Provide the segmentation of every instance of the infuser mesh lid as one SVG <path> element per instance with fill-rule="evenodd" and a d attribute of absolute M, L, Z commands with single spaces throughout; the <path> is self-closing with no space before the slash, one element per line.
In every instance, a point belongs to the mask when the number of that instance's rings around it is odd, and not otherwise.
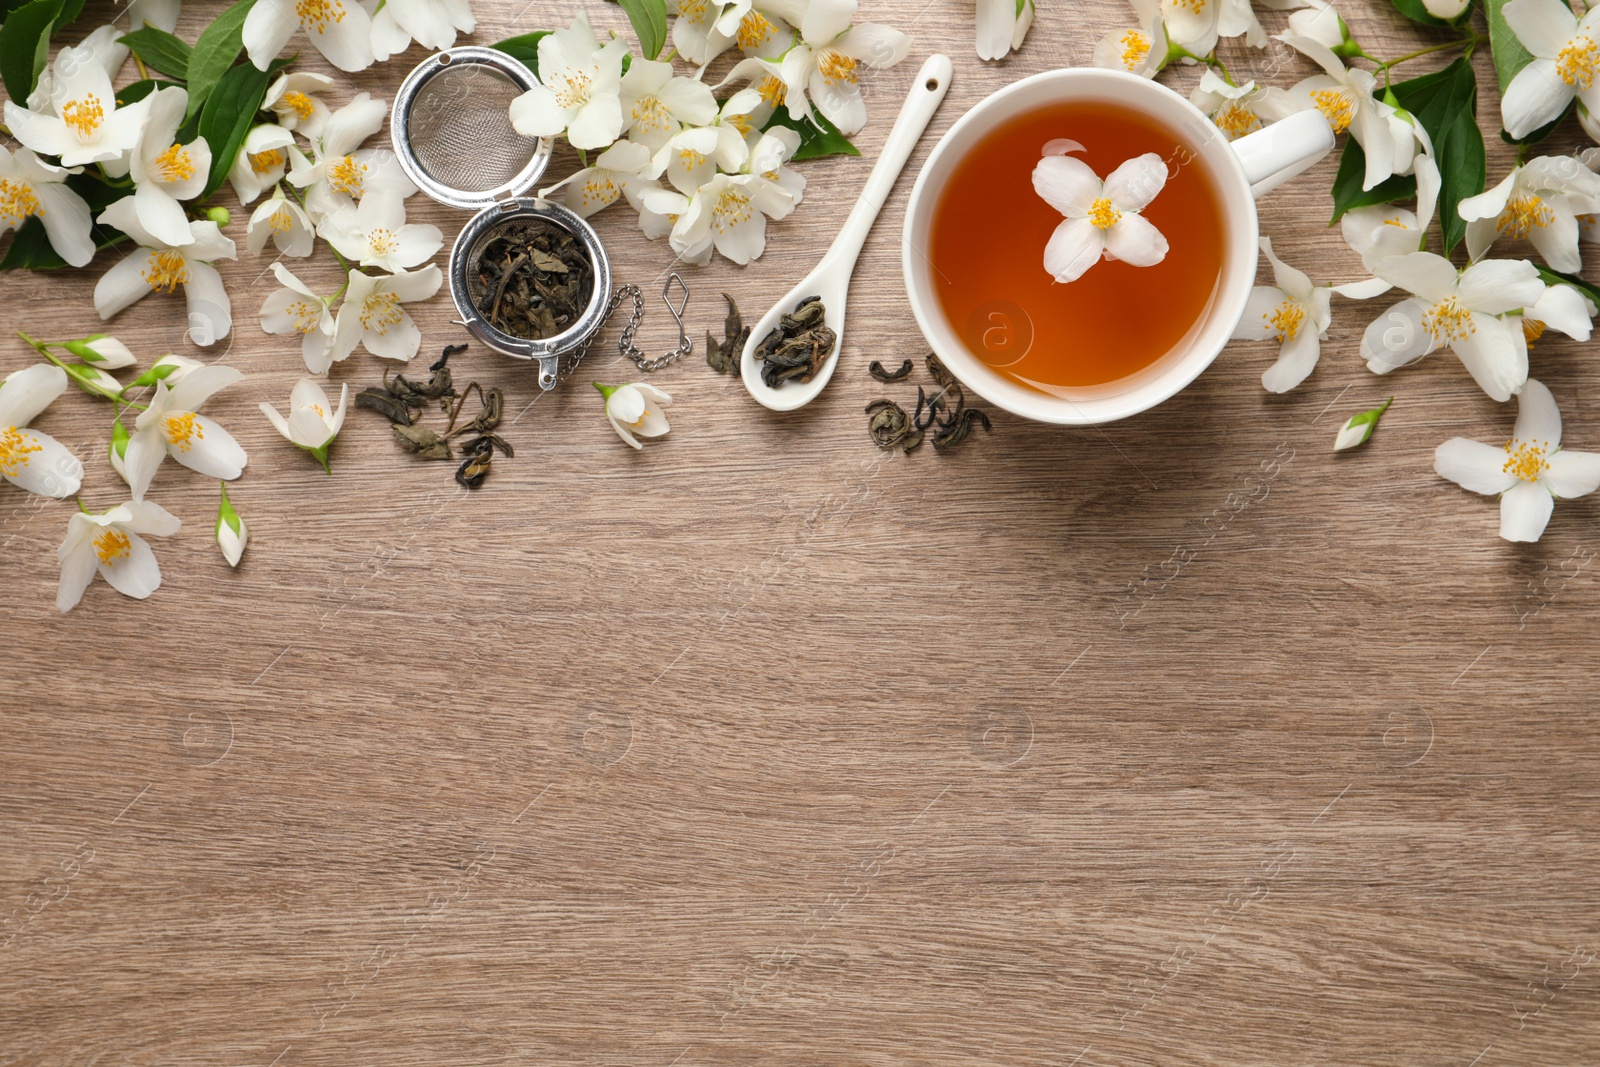
<path fill-rule="evenodd" d="M 418 65 L 401 86 L 391 114 L 391 134 L 401 165 L 419 188 L 438 201 L 464 208 L 479 208 L 530 189 L 542 174 L 552 149 L 548 140 L 528 138 L 515 131 L 509 115 L 510 103 L 536 82 L 530 70 L 516 59 L 492 48 L 466 47 L 441 52 Z"/>

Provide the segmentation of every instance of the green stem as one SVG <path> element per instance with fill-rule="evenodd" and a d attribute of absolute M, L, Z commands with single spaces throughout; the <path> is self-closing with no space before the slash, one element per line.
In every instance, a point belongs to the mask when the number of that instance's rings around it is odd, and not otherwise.
<path fill-rule="evenodd" d="M 1489 39 L 1486 35 L 1475 34 L 1425 47 L 1388 60 L 1377 60 L 1363 52 L 1363 56 L 1374 61 L 1380 70 L 1388 71 L 1392 67 L 1419 57 L 1456 48 L 1466 48 L 1469 52 Z"/>
<path fill-rule="evenodd" d="M 1169 42 L 1169 55 L 1179 58 L 1186 58 L 1220 71 L 1224 79 L 1230 86 L 1238 87 L 1224 63 L 1216 56 L 1215 51 L 1207 55 L 1198 55 L 1180 45 Z"/>

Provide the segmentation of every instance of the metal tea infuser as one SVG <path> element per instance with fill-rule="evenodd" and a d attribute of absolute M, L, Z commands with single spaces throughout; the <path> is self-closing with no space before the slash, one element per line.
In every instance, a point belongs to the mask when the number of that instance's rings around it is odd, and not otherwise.
<path fill-rule="evenodd" d="M 564 206 L 527 194 L 541 178 L 552 152 L 551 138 L 529 138 L 515 131 L 509 116 L 511 102 L 538 82 L 528 66 L 500 50 L 470 45 L 438 52 L 415 67 L 400 86 L 391 111 L 391 138 L 400 166 L 414 184 L 436 202 L 476 212 L 466 223 L 451 248 L 446 273 L 452 298 L 466 330 L 488 347 L 514 358 L 538 361 L 540 387 L 547 390 L 574 371 L 601 327 L 624 299 L 632 299 L 631 315 L 618 340 L 619 351 L 643 370 L 657 370 L 686 355 L 693 348 L 682 318 L 690 293 L 676 271 L 668 277 L 662 295 L 679 328 L 678 348 L 653 359 L 632 343 L 644 311 L 641 289 L 631 284 L 613 288 L 610 258 L 592 226 Z M 474 266 L 483 247 L 512 223 L 539 218 L 572 234 L 594 266 L 594 288 L 577 322 L 556 336 L 540 339 L 517 338 L 491 325 L 478 309 L 484 290 Z M 674 307 L 673 286 L 681 290 L 681 298 Z"/>

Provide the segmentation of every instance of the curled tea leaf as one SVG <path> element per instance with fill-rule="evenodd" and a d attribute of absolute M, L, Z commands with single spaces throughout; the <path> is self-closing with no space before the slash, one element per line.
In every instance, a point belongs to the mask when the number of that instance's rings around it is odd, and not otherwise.
<path fill-rule="evenodd" d="M 898 446 L 914 431 L 907 413 L 897 404 L 886 399 L 872 401 L 867 407 L 869 434 L 878 447 L 886 449 Z"/>
<path fill-rule="evenodd" d="M 404 425 L 396 423 L 392 427 L 396 440 L 405 448 L 423 458 L 447 460 L 453 457 L 448 443 L 435 432 L 427 427 L 412 425 Z"/>
<path fill-rule="evenodd" d="M 945 427 L 936 432 L 933 438 L 933 444 L 936 450 L 943 451 L 956 446 L 966 439 L 970 432 L 972 425 L 976 422 L 981 423 L 986 432 L 992 429 L 988 415 L 977 409 L 965 409 L 958 418 L 954 416 Z"/>
<path fill-rule="evenodd" d="M 811 381 L 834 349 L 837 339 L 835 332 L 824 325 L 825 309 L 818 297 L 808 297 L 797 304 L 793 312 L 781 317 L 778 325 L 762 341 L 754 354 L 763 360 L 762 379 L 770 388 L 792 379 L 804 383 Z"/>
<path fill-rule="evenodd" d="M 741 315 L 732 297 L 723 292 L 729 310 L 724 325 L 724 340 L 717 342 L 709 330 L 706 336 L 706 352 L 708 365 L 719 372 L 728 372 L 737 369 L 751 330 L 743 325 Z"/>
<path fill-rule="evenodd" d="M 907 357 L 899 369 L 893 372 L 886 371 L 881 362 L 874 359 L 869 366 L 869 374 L 875 379 L 881 382 L 890 383 L 902 380 L 909 376 L 914 368 L 914 362 Z"/>
<path fill-rule="evenodd" d="M 375 411 L 387 418 L 393 423 L 408 426 L 413 422 L 410 407 L 386 389 L 369 387 L 357 393 L 354 400 L 356 406 Z"/>

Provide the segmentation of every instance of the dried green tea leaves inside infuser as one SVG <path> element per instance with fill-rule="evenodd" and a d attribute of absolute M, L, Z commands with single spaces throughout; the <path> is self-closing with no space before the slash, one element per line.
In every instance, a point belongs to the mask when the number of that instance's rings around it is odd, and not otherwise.
<path fill-rule="evenodd" d="M 473 267 L 477 309 L 491 327 L 511 337 L 539 340 L 554 337 L 572 328 L 580 320 L 594 292 L 594 267 L 578 238 L 556 223 L 540 218 L 514 220 L 503 225 L 479 245 Z"/>
<path fill-rule="evenodd" d="M 793 380 L 803 383 L 811 382 L 835 347 L 836 334 L 824 324 L 825 308 L 818 296 L 803 299 L 790 314 L 782 316 L 777 327 L 764 338 L 754 355 L 763 360 L 761 378 L 769 388 L 775 388 L 785 381 Z"/>
<path fill-rule="evenodd" d="M 750 328 L 743 325 L 741 315 L 732 297 L 723 292 L 724 298 L 729 308 L 724 327 L 724 340 L 718 343 L 708 329 L 706 336 L 706 355 L 708 366 L 721 373 L 737 372 L 744 348 L 748 340 Z"/>

